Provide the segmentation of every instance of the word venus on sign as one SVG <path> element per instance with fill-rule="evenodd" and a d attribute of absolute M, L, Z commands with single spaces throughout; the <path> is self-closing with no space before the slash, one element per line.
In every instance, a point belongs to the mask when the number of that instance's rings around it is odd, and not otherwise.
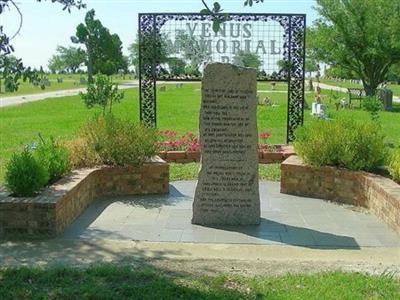
<path fill-rule="evenodd" d="M 194 49 L 205 49 L 208 53 L 229 54 L 234 55 L 240 52 L 254 53 L 258 55 L 281 55 L 282 51 L 281 47 L 276 40 L 272 39 L 267 41 L 253 36 L 253 24 L 249 23 L 222 23 L 220 29 L 216 34 L 212 29 L 212 22 L 201 22 L 193 23 L 185 23 L 185 29 L 180 28 L 175 31 L 176 37 L 180 34 L 185 33 L 192 37 L 196 36 L 200 40 L 193 40 L 193 44 L 189 46 Z M 184 50 L 183 46 L 177 38 L 175 41 L 167 40 L 172 53 L 179 53 Z M 227 56 L 221 56 L 221 62 L 230 62 L 231 56 L 225 55 Z"/>

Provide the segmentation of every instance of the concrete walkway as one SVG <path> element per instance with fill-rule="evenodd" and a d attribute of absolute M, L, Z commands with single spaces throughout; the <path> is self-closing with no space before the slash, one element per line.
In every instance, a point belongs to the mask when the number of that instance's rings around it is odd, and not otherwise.
<path fill-rule="evenodd" d="M 260 226 L 232 226 L 206 227 L 191 224 L 192 206 L 195 185 L 195 181 L 182 181 L 171 184 L 170 194 L 165 196 L 151 196 L 129 197 L 99 200 L 90 206 L 72 225 L 64 234 L 63 239 L 106 239 L 163 242 L 223 243 L 234 244 L 289 245 L 302 246 L 308 248 L 328 248 L 339 249 L 367 247 L 400 247 L 400 237 L 383 223 L 374 216 L 351 206 L 343 206 L 317 199 L 305 198 L 281 194 L 279 183 L 273 182 L 260 182 L 260 189 L 262 218 Z"/>
<path fill-rule="evenodd" d="M 233 226 L 216 228 L 190 225 L 192 199 L 195 185 L 194 181 L 172 182 L 170 195 L 162 196 L 129 197 L 99 200 L 89 207 L 60 238 L 44 241 L 19 242 L 15 241 L 0 241 L 0 266 L 41 266 L 64 265 L 81 267 L 106 262 L 119 263 L 140 268 L 149 267 L 163 271 L 193 275 L 214 275 L 219 272 L 246 275 L 278 275 L 290 272 L 316 272 L 334 270 L 358 271 L 373 274 L 390 273 L 400 277 L 400 237 L 372 215 L 351 206 L 344 206 L 321 200 L 284 195 L 279 193 L 279 183 L 271 182 L 261 182 L 260 187 L 262 214 L 262 223 L 258 226 Z"/>
<path fill-rule="evenodd" d="M 371 274 L 393 274 L 400 277 L 400 248 L 379 248 L 341 249 L 313 249 L 295 246 L 279 245 L 217 244 L 194 243 L 150 242 L 123 240 L 74 240 L 56 239 L 58 240 L 27 242 L 0 242 L 0 267 L 41 266 L 57 266 L 64 265 L 72 267 L 84 267 L 101 263 L 111 263 L 153 268 L 176 273 L 185 273 L 189 275 L 210 275 L 214 276 L 218 273 L 229 273 L 247 275 L 277 275 L 296 272 L 308 273 L 315 272 L 337 270 L 364 272 Z"/>

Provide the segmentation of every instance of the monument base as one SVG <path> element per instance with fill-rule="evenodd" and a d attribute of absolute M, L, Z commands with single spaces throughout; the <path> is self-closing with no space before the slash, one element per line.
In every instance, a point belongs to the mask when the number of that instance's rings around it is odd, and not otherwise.
<path fill-rule="evenodd" d="M 192 218 L 192 224 L 206 226 L 214 226 L 212 225 L 219 226 L 221 225 L 232 226 L 259 225 L 261 221 L 259 214 L 249 215 L 245 218 L 242 216 L 243 212 L 239 215 L 228 215 L 221 218 L 220 213 L 210 214 L 206 216 L 198 216 Z"/>

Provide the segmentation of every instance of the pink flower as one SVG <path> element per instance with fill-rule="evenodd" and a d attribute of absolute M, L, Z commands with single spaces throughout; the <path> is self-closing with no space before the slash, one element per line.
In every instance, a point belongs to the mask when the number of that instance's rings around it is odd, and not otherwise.
<path fill-rule="evenodd" d="M 269 138 L 271 134 L 268 132 L 261 132 L 259 135 L 260 138 L 263 139 L 268 139 Z"/>

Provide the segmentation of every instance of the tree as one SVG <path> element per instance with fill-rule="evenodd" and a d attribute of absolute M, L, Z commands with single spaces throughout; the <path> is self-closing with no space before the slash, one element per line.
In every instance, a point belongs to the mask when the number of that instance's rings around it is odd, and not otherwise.
<path fill-rule="evenodd" d="M 16 37 L 17 37 L 22 27 L 23 21 L 23 15 L 16 1 L 12 0 L 0 0 L 0 15 L 12 8 L 13 8 L 17 11 L 20 20 L 18 28 L 14 34 L 10 37 L 5 34 L 2 25 L 0 25 L 0 60 L 3 78 L 6 82 L 7 90 L 13 92 L 17 90 L 19 85 L 18 80 L 22 78 L 23 82 L 29 79 L 31 82 L 37 79 L 38 74 L 29 68 L 24 67 L 21 59 L 17 59 L 17 63 L 10 64 L 14 59 L 6 57 L 13 53 L 15 48 L 11 45 L 11 41 Z M 86 7 L 82 0 L 52 0 L 52 2 L 57 2 L 64 5 L 63 10 L 68 10 L 69 13 L 72 7 L 76 7 L 78 9 Z M 0 93 L 1 91 L 1 80 L 0 82 Z M 40 2 L 43 0 L 38 0 L 36 1 Z"/>
<path fill-rule="evenodd" d="M 48 67 L 51 73 L 55 74 L 56 73 L 60 73 L 65 72 L 66 68 L 65 64 L 61 57 L 58 55 L 54 55 L 49 59 L 48 63 Z"/>
<path fill-rule="evenodd" d="M 2 81 L 4 81 L 5 92 L 17 90 L 18 86 L 18 79 L 23 75 L 20 71 L 22 67 L 22 62 L 14 56 L 10 55 L 8 56 L 1 56 L 0 59 L 0 93 L 2 90 Z"/>
<path fill-rule="evenodd" d="M 326 70 L 325 75 L 329 77 L 345 79 L 357 79 L 357 75 L 353 72 L 346 69 L 344 69 L 340 66 L 336 65 L 332 65 Z"/>
<path fill-rule="evenodd" d="M 387 80 L 390 81 L 396 82 L 400 83 L 400 63 L 399 63 L 397 64 L 396 64 L 391 67 L 387 76 Z"/>
<path fill-rule="evenodd" d="M 312 76 L 311 77 L 312 72 L 317 72 L 319 70 L 318 67 L 318 63 L 314 60 L 306 56 L 305 65 L 305 72 L 308 72 L 309 74 L 310 79 Z"/>
<path fill-rule="evenodd" d="M 103 115 L 105 115 L 108 106 L 110 114 L 112 111 L 113 104 L 117 102 L 119 103 L 124 97 L 124 93 L 118 90 L 118 85 L 113 84 L 111 77 L 103 75 L 98 75 L 96 79 L 95 83 L 89 83 L 87 90 L 87 93 L 80 93 L 81 98 L 82 98 L 85 104 L 89 109 L 99 105 L 102 109 Z"/>
<path fill-rule="evenodd" d="M 258 70 L 262 64 L 261 60 L 257 54 L 240 50 L 233 58 L 233 63 L 240 66 L 254 68 Z"/>
<path fill-rule="evenodd" d="M 185 68 L 186 64 L 185 61 L 180 58 L 176 57 L 172 57 L 168 58 L 168 65 L 171 75 L 175 76 L 179 76 L 185 74 Z"/>
<path fill-rule="evenodd" d="M 175 46 L 172 46 L 171 41 L 169 41 L 171 50 L 169 52 L 175 53 L 181 51 L 185 60 L 189 61 L 190 67 L 192 69 L 198 69 L 202 63 L 206 62 L 211 60 L 211 54 L 207 46 L 207 43 L 202 39 L 198 40 L 195 36 L 191 36 L 183 31 L 179 31 L 176 35 L 175 40 Z"/>
<path fill-rule="evenodd" d="M 31 70 L 31 68 L 26 68 L 24 67 L 21 59 L 17 59 L 14 55 L 0 55 L 0 94 L 2 90 L 2 82 L 4 82 L 5 92 L 13 92 L 17 90 L 19 86 L 21 78 L 25 82 L 28 78 L 32 81 L 38 79 L 38 73 Z"/>
<path fill-rule="evenodd" d="M 58 52 L 50 58 L 48 67 L 53 73 L 57 72 L 70 72 L 75 73 L 78 68 L 85 62 L 86 56 L 85 51 L 80 48 L 72 47 L 68 47 L 58 46 L 56 51 Z"/>
<path fill-rule="evenodd" d="M 17 1 L 13 0 L 0 0 L 0 15 L 6 11 L 11 10 L 13 7 L 19 15 L 19 24 L 18 28 L 14 34 L 10 37 L 5 34 L 3 30 L 3 26 L 0 26 L 0 55 L 6 55 L 14 52 L 14 48 L 10 43 L 19 33 L 22 27 L 23 21 L 23 15 L 18 5 Z M 51 0 L 53 3 L 56 2 L 64 5 L 63 10 L 70 12 L 72 7 L 76 7 L 78 9 L 87 7 L 82 0 Z M 42 2 L 42 0 L 37 0 L 38 2 Z"/>
<path fill-rule="evenodd" d="M 318 59 L 328 64 L 335 65 L 355 74 L 362 80 L 364 88 L 368 95 L 374 95 L 377 87 L 386 79 L 390 67 L 400 61 L 400 1 L 376 0 L 372 1 L 358 0 L 317 0 L 317 10 L 321 17 L 315 22 L 313 27 L 310 31 L 310 46 Z"/>
<path fill-rule="evenodd" d="M 139 73 L 139 44 L 138 37 L 136 37 L 136 41 L 134 43 L 130 44 L 128 48 L 129 54 L 129 64 L 133 66 L 134 67 L 134 71 L 136 75 Z"/>
<path fill-rule="evenodd" d="M 88 78 L 90 83 L 93 83 L 93 74 L 101 73 L 109 75 L 117 73 L 120 68 L 124 68 L 125 63 L 122 52 L 122 42 L 117 34 L 111 34 L 107 28 L 103 26 L 100 20 L 94 18 L 95 16 L 95 11 L 93 10 L 88 11 L 85 17 L 85 21 L 77 26 L 76 32 L 76 36 L 71 37 L 72 42 L 84 44 L 86 48 L 87 57 L 86 62 L 88 73 Z"/>
<path fill-rule="evenodd" d="M 143 48 L 141 52 L 143 65 L 149 65 L 153 63 L 158 64 L 162 64 L 167 62 L 169 53 L 171 49 L 168 44 L 168 38 L 166 34 L 158 34 L 154 35 L 153 33 L 142 33 L 139 42 L 139 36 L 136 37 L 136 41 L 129 46 L 129 57 L 130 63 L 134 66 L 136 75 L 139 71 L 139 47 Z"/>
<path fill-rule="evenodd" d="M 228 18 L 228 14 L 222 14 L 223 11 L 220 4 L 218 2 L 214 2 L 213 6 L 214 7 L 210 8 L 205 0 L 201 0 L 202 4 L 203 4 L 204 8 L 201 12 L 203 14 L 207 15 L 211 15 L 213 18 L 213 28 L 214 32 L 218 32 L 222 23 L 226 22 Z M 254 2 L 255 3 L 262 3 L 265 1 L 263 0 L 244 0 L 244 6 L 252 6 Z"/>

